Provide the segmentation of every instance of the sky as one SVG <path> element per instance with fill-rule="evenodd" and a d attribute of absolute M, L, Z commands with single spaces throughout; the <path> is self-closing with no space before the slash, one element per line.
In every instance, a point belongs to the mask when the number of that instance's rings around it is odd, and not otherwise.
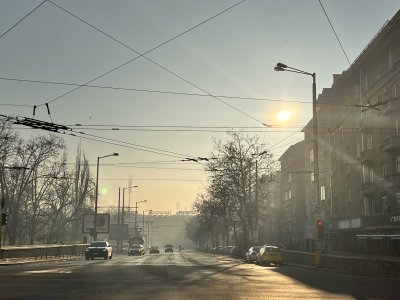
<path fill-rule="evenodd" d="M 233 128 L 250 135 L 258 135 L 277 160 L 289 146 L 304 138 L 298 131 L 312 118 L 312 77 L 286 72 L 275 72 L 274 67 L 278 61 L 311 73 L 316 72 L 318 93 L 332 85 L 332 74 L 339 74 L 348 68 L 349 64 L 334 34 L 318 0 L 249 0 L 245 1 L 233 0 L 117 0 L 56 0 L 43 2 L 38 0 L 0 0 L 0 115 L 32 117 L 34 104 L 38 106 L 34 117 L 43 121 L 66 125 L 86 134 L 82 137 L 63 135 L 68 148 L 69 162 L 73 163 L 79 142 L 95 176 L 97 158 L 116 152 L 120 155 L 100 159 L 99 176 L 99 210 L 118 205 L 118 189 L 135 185 L 139 187 L 125 191 L 126 203 L 147 200 L 139 205 L 139 211 L 146 210 L 165 211 L 190 210 L 193 202 L 207 184 L 207 174 L 200 163 L 182 161 L 186 157 L 209 157 L 215 140 L 227 140 L 226 129 Z M 400 8 L 399 0 L 320 0 L 324 7 L 350 61 L 353 62 L 380 29 Z M 49 133 L 20 127 L 14 127 L 24 138 Z M 76 87 L 64 83 L 82 85 L 131 60 L 127 64 L 90 83 L 93 87 L 83 87 L 64 95 Z M 11 27 L 39 5 L 40 6 L 14 27 Z M 45 103 L 49 103 L 50 115 L 46 111 Z M 208 95 L 236 97 L 232 98 L 213 97 Z M 132 59 L 150 50 L 145 56 Z M 273 126 L 267 129 L 262 123 Z"/>

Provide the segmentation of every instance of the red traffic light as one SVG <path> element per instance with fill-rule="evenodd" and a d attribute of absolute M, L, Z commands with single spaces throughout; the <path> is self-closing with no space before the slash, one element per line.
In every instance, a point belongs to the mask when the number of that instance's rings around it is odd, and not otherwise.
<path fill-rule="evenodd" d="M 318 220 L 317 222 L 318 226 L 323 226 L 324 225 L 324 221 L 322 220 Z"/>

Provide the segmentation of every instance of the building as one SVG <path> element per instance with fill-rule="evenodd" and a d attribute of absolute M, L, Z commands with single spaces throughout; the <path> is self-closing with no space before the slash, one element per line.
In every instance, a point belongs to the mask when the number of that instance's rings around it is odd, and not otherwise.
<path fill-rule="evenodd" d="M 313 170 L 314 156 L 312 126 L 312 120 L 304 127 L 304 142 L 290 147 L 280 159 L 282 166 L 282 206 L 289 211 L 285 217 L 288 243 L 292 240 L 294 216 L 292 212 L 293 192 L 289 178 L 292 171 L 288 166 L 288 162 L 293 153 L 304 153 L 304 178 L 302 178 L 304 187 L 303 200 L 295 199 L 296 202 L 305 204 L 305 209 L 294 213 L 305 213 L 305 221 L 304 225 L 306 250 L 314 251 L 315 236 L 310 240 L 316 219 L 323 219 L 325 223 L 324 228 L 323 247 L 326 251 L 353 252 L 380 255 L 400 256 L 400 100 L 399 96 L 400 82 L 400 10 L 376 35 L 349 68 L 341 74 L 333 76 L 332 86 L 323 90 L 317 101 L 317 137 L 319 153 L 319 202 L 314 199 Z M 291 150 L 296 146 L 297 151 Z M 302 220 L 296 215 L 297 220 Z"/>
<path fill-rule="evenodd" d="M 281 189 L 280 193 L 281 199 L 281 212 L 282 240 L 288 249 L 298 250 L 302 250 L 306 249 L 306 240 L 312 239 L 312 235 L 306 234 L 306 211 L 305 182 L 310 173 L 305 169 L 305 142 L 303 141 L 289 147 L 287 151 L 279 158 L 281 164 L 280 185 Z"/>

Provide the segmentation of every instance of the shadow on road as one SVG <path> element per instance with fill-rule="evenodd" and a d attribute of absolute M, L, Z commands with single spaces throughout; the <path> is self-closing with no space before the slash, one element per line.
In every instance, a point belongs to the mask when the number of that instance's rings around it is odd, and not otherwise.
<path fill-rule="evenodd" d="M 272 269 L 276 272 L 289 277 L 308 286 L 336 294 L 345 294 L 361 300 L 372 299 L 399 299 L 400 289 L 400 283 L 398 279 L 354 275 L 307 268 L 282 266 L 278 268 Z"/>

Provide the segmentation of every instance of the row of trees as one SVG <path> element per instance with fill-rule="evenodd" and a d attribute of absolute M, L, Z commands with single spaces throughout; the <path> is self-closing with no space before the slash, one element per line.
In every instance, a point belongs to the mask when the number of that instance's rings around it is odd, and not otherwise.
<path fill-rule="evenodd" d="M 228 142 L 215 141 L 211 157 L 205 164 L 206 171 L 210 173 L 209 183 L 193 205 L 197 215 L 187 226 L 186 230 L 188 238 L 192 240 L 199 247 L 213 247 L 217 245 L 228 245 L 233 244 L 247 246 L 253 243 L 259 243 L 267 237 L 258 236 L 258 232 L 263 232 L 259 227 L 271 214 L 273 195 L 269 178 L 276 172 L 277 164 L 266 148 L 264 144 L 260 142 L 258 137 L 243 136 L 243 134 L 230 132 Z"/>
<path fill-rule="evenodd" d="M 94 184 L 90 174 L 89 165 L 79 145 L 74 168 L 68 168 L 65 143 L 63 139 L 53 134 L 42 135 L 25 140 L 14 131 L 6 122 L 1 122 L 0 127 L 0 195 L 4 204 L 3 210 L 8 216 L 8 223 L 4 229 L 3 238 L 7 239 L 7 243 L 11 245 L 19 244 L 50 243 L 57 243 L 61 241 L 75 242 L 79 240 L 82 226 L 82 216 L 92 207 Z"/>

